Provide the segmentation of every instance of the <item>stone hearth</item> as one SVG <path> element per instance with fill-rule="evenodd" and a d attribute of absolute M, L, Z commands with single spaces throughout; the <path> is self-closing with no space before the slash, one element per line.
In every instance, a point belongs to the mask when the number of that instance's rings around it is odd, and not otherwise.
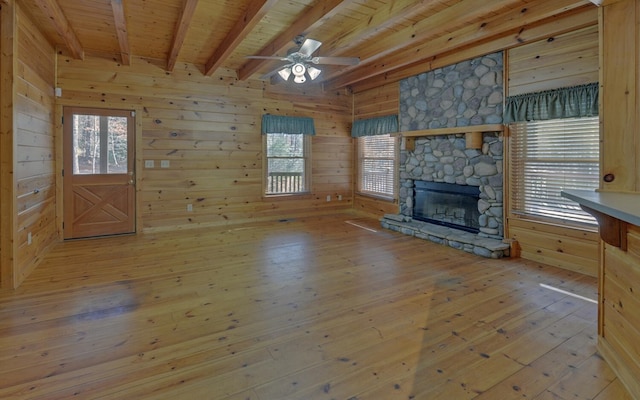
<path fill-rule="evenodd" d="M 510 256 L 510 245 L 498 239 L 484 237 L 474 234 L 451 228 L 416 220 L 406 216 L 397 214 L 386 214 L 381 220 L 381 227 L 426 240 L 427 240 L 488 258 L 500 258 Z"/>

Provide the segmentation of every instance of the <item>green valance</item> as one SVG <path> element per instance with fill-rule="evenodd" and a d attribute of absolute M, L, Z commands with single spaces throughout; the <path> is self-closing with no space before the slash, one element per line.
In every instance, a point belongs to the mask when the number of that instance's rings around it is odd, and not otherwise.
<path fill-rule="evenodd" d="M 526 94 L 511 96 L 506 99 L 504 118 L 504 123 L 527 121 L 546 120 L 564 118 L 589 117 L 598 116 L 598 105 L 599 85 L 597 82 L 588 84 L 571 87 Z"/>
<path fill-rule="evenodd" d="M 307 117 L 294 117 L 266 114 L 262 116 L 262 125 L 261 130 L 262 134 L 271 133 L 303 134 L 308 135 L 315 135 L 314 119 Z"/>
<path fill-rule="evenodd" d="M 388 116 L 378 117 L 374 118 L 359 120 L 353 122 L 351 136 L 356 137 L 380 135 L 398 132 L 398 115 L 390 115 Z"/>

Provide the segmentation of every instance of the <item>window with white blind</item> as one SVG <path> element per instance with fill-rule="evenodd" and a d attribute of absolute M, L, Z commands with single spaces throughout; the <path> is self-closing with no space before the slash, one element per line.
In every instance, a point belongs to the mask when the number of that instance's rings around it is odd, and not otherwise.
<path fill-rule="evenodd" d="M 395 186 L 396 178 L 395 174 L 396 146 L 396 139 L 387 134 L 386 135 L 362 136 L 357 138 L 358 158 L 359 167 L 358 170 L 358 192 L 364 194 L 376 196 L 389 199 L 393 199 L 395 195 Z"/>
<path fill-rule="evenodd" d="M 572 225 L 595 224 L 593 217 L 585 212 L 574 202 L 560 196 L 560 191 L 568 189 L 581 189 L 592 190 L 598 187 L 599 181 L 599 117 L 588 117 L 586 118 L 571 118 L 540 121 L 520 122 L 511 125 L 510 167 L 511 187 L 511 212 L 516 215 L 531 216 Z"/>

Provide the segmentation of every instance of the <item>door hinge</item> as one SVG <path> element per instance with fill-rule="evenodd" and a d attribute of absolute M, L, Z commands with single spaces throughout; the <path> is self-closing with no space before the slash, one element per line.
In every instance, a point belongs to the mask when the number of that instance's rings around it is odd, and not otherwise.
<path fill-rule="evenodd" d="M 65 223 L 63 221 L 62 226 L 63 231 L 65 227 Z"/>
<path fill-rule="evenodd" d="M 64 116 L 62 116 L 61 119 L 61 124 L 64 125 Z"/>
<path fill-rule="evenodd" d="M 62 169 L 62 177 L 64 177 L 64 169 Z"/>

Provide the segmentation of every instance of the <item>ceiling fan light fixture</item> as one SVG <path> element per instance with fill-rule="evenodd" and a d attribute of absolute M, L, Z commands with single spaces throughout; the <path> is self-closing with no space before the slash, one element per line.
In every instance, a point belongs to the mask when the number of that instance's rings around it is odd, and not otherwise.
<path fill-rule="evenodd" d="M 307 70 L 308 72 L 309 77 L 313 80 L 314 80 L 320 75 L 321 71 L 321 70 L 312 66 L 308 66 Z"/>
<path fill-rule="evenodd" d="M 305 65 L 302 63 L 295 63 L 291 68 L 292 72 L 294 76 L 294 82 L 297 83 L 304 83 L 306 80 L 305 73 L 307 69 Z"/>
<path fill-rule="evenodd" d="M 297 77 L 304 76 L 306 69 L 305 65 L 302 63 L 295 63 L 292 67 L 291 69 L 293 74 Z"/>
<path fill-rule="evenodd" d="M 291 68 L 287 67 L 285 67 L 278 71 L 278 73 L 281 77 L 283 80 L 287 81 L 289 78 L 292 72 Z"/>

